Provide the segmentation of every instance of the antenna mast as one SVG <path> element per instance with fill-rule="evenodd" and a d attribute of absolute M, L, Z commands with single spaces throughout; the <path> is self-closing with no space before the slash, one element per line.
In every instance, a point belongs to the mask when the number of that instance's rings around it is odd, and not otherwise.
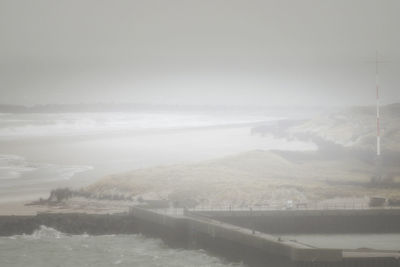
<path fill-rule="evenodd" d="M 380 101 L 379 88 L 380 90 L 379 83 L 379 70 L 378 55 L 378 51 L 376 51 L 376 112 L 377 130 L 377 154 L 378 160 L 379 160 L 381 152 L 380 141 Z"/>

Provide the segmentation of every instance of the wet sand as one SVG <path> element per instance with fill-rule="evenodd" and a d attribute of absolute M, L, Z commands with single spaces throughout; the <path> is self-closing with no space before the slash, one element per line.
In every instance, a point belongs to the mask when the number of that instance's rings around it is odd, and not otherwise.
<path fill-rule="evenodd" d="M 40 212 L 43 212 L 47 210 L 47 208 L 43 206 L 26 206 L 25 204 L 29 202 L 21 201 L 17 201 L 19 202 L 6 202 L 0 203 L 0 216 L 10 216 L 14 215 L 16 216 L 35 215 Z"/>
<path fill-rule="evenodd" d="M 56 204 L 48 205 L 26 205 L 33 201 L 6 202 L 0 203 L 0 216 L 33 216 L 39 213 L 78 213 L 101 214 L 109 214 L 116 213 L 127 212 L 130 206 L 137 204 L 136 202 L 130 201 L 119 201 L 97 200 L 93 200 L 81 198 L 73 198 L 68 201 Z"/>

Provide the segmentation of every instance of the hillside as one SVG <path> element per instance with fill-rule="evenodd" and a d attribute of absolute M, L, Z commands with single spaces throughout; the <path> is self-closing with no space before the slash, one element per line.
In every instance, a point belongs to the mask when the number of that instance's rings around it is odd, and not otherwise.
<path fill-rule="evenodd" d="M 356 147 L 371 150 L 375 150 L 376 146 L 376 112 L 375 107 L 356 107 L 347 109 L 325 116 L 324 115 L 291 128 L 287 131 L 292 135 L 305 134 L 311 134 L 332 142 L 348 147 Z M 381 142 L 383 150 L 400 151 L 400 103 L 383 106 L 381 109 Z"/>
<path fill-rule="evenodd" d="M 281 152 L 254 151 L 211 161 L 194 164 L 165 166 L 138 170 L 106 177 L 85 189 L 93 194 L 123 194 L 146 199 L 166 199 L 199 205 L 226 206 L 230 205 L 238 207 L 264 205 L 270 205 L 278 203 L 284 203 L 288 200 L 299 202 L 316 201 L 336 197 L 361 197 L 379 194 L 389 196 L 400 196 L 400 192 L 396 187 L 380 188 L 371 188 L 366 186 L 370 180 L 373 168 L 359 160 L 352 158 L 347 158 L 342 161 L 334 160 L 320 160 L 317 152 L 308 152 L 302 161 L 298 159 L 302 152 Z"/>
<path fill-rule="evenodd" d="M 356 107 L 336 112 L 307 121 L 288 121 L 275 125 L 257 126 L 252 133 L 271 134 L 281 137 L 313 140 L 320 147 L 318 152 L 258 151 L 254 151 L 219 159 L 194 164 L 166 166 L 137 170 L 104 178 L 86 189 L 92 194 L 111 194 L 120 193 L 131 196 L 152 199 L 166 199 L 201 205 L 223 205 L 227 206 L 270 205 L 274 203 L 283 203 L 289 200 L 300 202 L 318 201 L 331 198 L 359 198 L 380 195 L 391 197 L 400 197 L 400 168 L 398 163 L 400 154 L 400 103 L 382 107 L 381 111 L 383 132 L 382 137 L 382 146 L 384 165 L 383 182 L 378 185 L 372 185 L 371 180 L 376 174 L 375 160 L 376 132 L 375 111 L 373 107 Z"/>

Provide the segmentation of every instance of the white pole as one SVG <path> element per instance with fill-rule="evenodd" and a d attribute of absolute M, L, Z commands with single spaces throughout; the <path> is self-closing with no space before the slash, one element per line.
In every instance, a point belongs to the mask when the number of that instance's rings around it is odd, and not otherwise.
<path fill-rule="evenodd" d="M 379 92 L 379 79 L 378 60 L 378 50 L 376 53 L 376 106 L 377 132 L 377 156 L 379 157 L 381 153 L 380 144 L 380 109 L 379 97 L 380 99 Z"/>

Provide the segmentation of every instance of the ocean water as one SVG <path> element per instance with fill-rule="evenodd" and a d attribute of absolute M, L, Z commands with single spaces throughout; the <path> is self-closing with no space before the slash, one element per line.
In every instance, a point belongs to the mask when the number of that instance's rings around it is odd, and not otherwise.
<path fill-rule="evenodd" d="M 8 199 L 6 195 L 12 195 L 15 197 L 10 200 L 17 200 L 22 199 L 19 197 L 25 195 L 28 199 L 34 197 L 35 192 L 41 194 L 42 190 L 40 186 L 46 184 L 56 186 L 59 184 L 60 186 L 69 181 L 69 179 L 77 174 L 89 171 L 93 169 L 93 167 L 89 165 L 71 165 L 59 163 L 49 163 L 32 160 L 28 160 L 21 156 L 15 155 L 0 154 L 0 202 L 2 198 Z"/>
<path fill-rule="evenodd" d="M 10 180 L 14 181 L 23 179 L 24 175 L 28 173 L 32 175 L 40 176 L 40 181 L 49 181 L 55 179 L 68 180 L 77 173 L 87 171 L 93 168 L 91 166 L 75 165 L 77 166 L 69 165 L 61 165 L 40 163 L 30 162 L 24 158 L 20 156 L 14 155 L 4 155 L 0 154 L 0 179 L 4 186 L 6 181 Z M 57 173 L 56 178 L 54 173 Z"/>
<path fill-rule="evenodd" d="M 292 150 L 316 150 L 316 145 L 296 140 L 288 140 L 271 136 L 251 135 L 252 124 L 263 123 L 272 123 L 286 118 L 273 116 L 264 113 L 200 112 L 159 112 L 139 111 L 129 113 L 113 112 L 91 113 L 46 113 L 24 114 L 0 114 L 0 201 L 28 200 L 48 196 L 48 191 L 57 187 L 79 187 L 87 185 L 105 176 L 135 169 L 162 165 L 188 163 L 212 159 L 256 149 L 267 150 L 271 149 Z"/>
<path fill-rule="evenodd" d="M 42 226 L 39 230 L 35 231 L 32 235 L 23 235 L 8 237 L 0 237 L 0 266 L 5 267 L 21 267 L 30 266 L 34 267 L 77 266 L 94 266 L 99 267 L 120 266 L 161 267 L 192 267 L 222 267 L 229 266 L 246 267 L 241 263 L 231 263 L 219 258 L 208 255 L 204 250 L 194 250 L 174 249 L 167 247 L 161 239 L 148 238 L 141 235 L 102 235 L 98 236 L 82 235 L 67 235 L 50 228 Z"/>
<path fill-rule="evenodd" d="M 110 112 L 88 113 L 24 113 L 20 114 L 4 113 L 0 113 L 0 139 L 5 140 L 9 140 L 36 137 L 61 136 L 74 136 L 125 132 L 142 130 L 192 128 L 233 125 L 238 124 L 263 122 L 284 119 L 284 117 L 273 117 L 262 114 L 254 113 L 249 114 L 221 112 L 159 112 L 139 111 L 137 112 Z"/>

